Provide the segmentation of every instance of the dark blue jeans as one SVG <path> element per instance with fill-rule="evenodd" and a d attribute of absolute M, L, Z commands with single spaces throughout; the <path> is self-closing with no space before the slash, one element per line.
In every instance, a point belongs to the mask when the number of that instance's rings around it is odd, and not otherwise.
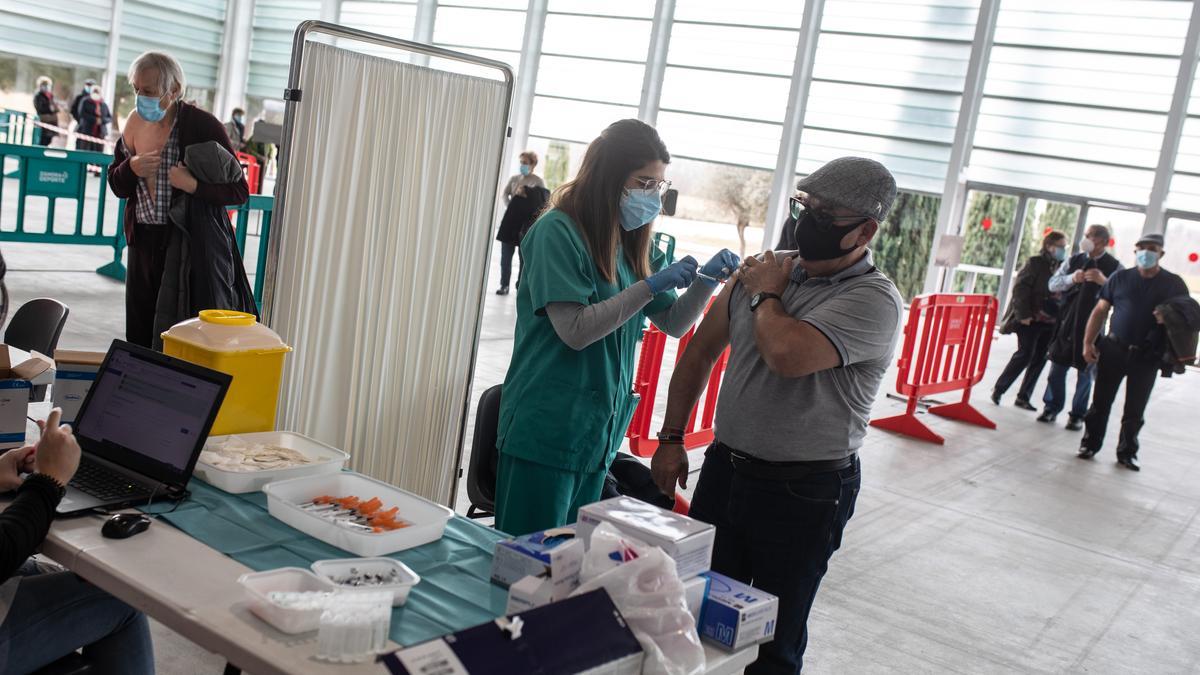
<path fill-rule="evenodd" d="M 500 286 L 506 288 L 510 286 L 513 259 L 518 247 L 514 244 L 503 242 L 501 244 L 500 271 L 501 273 Z"/>
<path fill-rule="evenodd" d="M 1046 388 L 1043 399 L 1045 413 L 1056 415 L 1064 409 L 1066 402 L 1066 383 L 1067 375 L 1073 366 L 1051 362 Z M 1070 413 L 1070 417 L 1082 419 L 1087 414 L 1095 368 L 1094 364 L 1082 369 L 1076 369 L 1076 383 Z"/>
<path fill-rule="evenodd" d="M 779 597 L 780 602 L 778 622 L 774 641 L 761 646 L 759 660 L 745 671 L 750 675 L 800 673 L 807 641 L 807 619 L 831 554 L 840 547 L 844 527 L 852 515 L 861 483 L 859 463 L 845 470 L 813 474 L 797 480 L 766 480 L 749 477 L 733 469 L 727 450 L 716 443 L 708 449 L 691 506 L 690 516 L 717 526 L 712 569 Z"/>
<path fill-rule="evenodd" d="M 0 627 L 0 672 L 18 674 L 32 672 L 81 648 L 96 674 L 140 675 L 154 673 L 153 651 L 148 623 L 144 615 L 70 572 L 40 572 L 33 562 L 27 562 L 17 572 L 21 577 L 7 615 Z"/>

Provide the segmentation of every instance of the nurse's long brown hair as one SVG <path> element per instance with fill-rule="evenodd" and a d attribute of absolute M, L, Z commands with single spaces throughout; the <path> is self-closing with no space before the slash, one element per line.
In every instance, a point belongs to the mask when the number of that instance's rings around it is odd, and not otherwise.
<path fill-rule="evenodd" d="M 597 269 L 605 280 L 611 283 L 616 279 L 616 251 L 619 240 L 625 256 L 638 277 L 643 279 L 650 275 L 649 255 L 652 233 L 649 224 L 634 231 L 625 231 L 619 224 L 620 201 L 625 184 L 630 175 L 647 164 L 657 160 L 670 163 L 670 155 L 655 129 L 637 119 L 625 119 L 611 124 L 589 145 L 576 178 L 564 184 L 554 193 L 551 206 L 561 210 L 571 217 L 580 228 Z"/>

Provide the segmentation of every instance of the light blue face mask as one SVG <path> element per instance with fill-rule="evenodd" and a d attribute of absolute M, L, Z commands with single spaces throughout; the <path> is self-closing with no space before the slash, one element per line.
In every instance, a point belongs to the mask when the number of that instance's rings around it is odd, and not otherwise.
<path fill-rule="evenodd" d="M 1152 269 L 1159 263 L 1159 253 L 1153 250 L 1139 249 L 1135 255 L 1137 266 L 1142 269 Z"/>
<path fill-rule="evenodd" d="M 661 196 L 657 189 L 625 189 L 620 202 L 620 222 L 623 229 L 627 231 L 637 230 L 655 219 L 662 209 Z"/>
<path fill-rule="evenodd" d="M 140 117 L 149 122 L 157 122 L 163 119 L 167 111 L 160 106 L 160 98 L 141 95 L 137 95 L 136 100 L 136 110 Z"/>
<path fill-rule="evenodd" d="M 531 172 L 531 166 L 524 164 L 519 165 L 519 173 L 523 176 L 528 176 Z"/>
<path fill-rule="evenodd" d="M 1064 261 L 1066 258 L 1066 251 L 1065 247 L 1054 247 L 1052 250 L 1052 257 L 1056 260 L 1060 262 Z"/>

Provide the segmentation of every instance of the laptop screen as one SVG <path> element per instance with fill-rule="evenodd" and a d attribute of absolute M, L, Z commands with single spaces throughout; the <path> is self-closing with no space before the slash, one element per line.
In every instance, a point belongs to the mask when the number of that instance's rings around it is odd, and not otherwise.
<path fill-rule="evenodd" d="M 165 483 L 180 483 L 188 479 L 228 386 L 229 376 L 115 340 L 78 417 L 76 432 L 84 449 L 100 457 Z"/>

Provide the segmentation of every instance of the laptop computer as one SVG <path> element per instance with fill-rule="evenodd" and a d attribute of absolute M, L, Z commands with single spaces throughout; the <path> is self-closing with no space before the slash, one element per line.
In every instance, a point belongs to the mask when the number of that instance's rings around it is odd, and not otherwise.
<path fill-rule="evenodd" d="M 187 495 L 186 487 L 231 381 L 231 376 L 119 340 L 114 340 L 78 413 L 74 431 L 82 450 L 81 464 L 57 510 L 61 514 L 81 513 L 96 508 L 117 508 L 164 499 L 180 499 Z"/>

